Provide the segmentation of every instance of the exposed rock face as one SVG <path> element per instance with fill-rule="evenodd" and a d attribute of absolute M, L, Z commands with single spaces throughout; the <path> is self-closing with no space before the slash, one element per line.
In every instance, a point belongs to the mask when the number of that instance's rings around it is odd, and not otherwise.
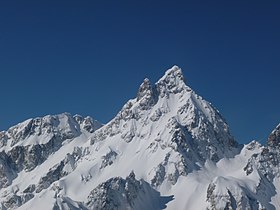
<path fill-rule="evenodd" d="M 207 191 L 207 202 L 209 202 L 209 207 L 206 209 L 213 210 L 218 210 L 222 209 L 231 210 L 235 209 L 238 210 L 249 209 L 256 210 L 273 209 L 272 205 L 260 199 L 258 194 L 261 193 L 261 189 L 258 189 L 257 193 L 250 191 L 250 189 L 244 187 L 242 183 L 237 180 L 231 179 L 232 178 L 217 177 L 213 182 L 209 184 Z"/>
<path fill-rule="evenodd" d="M 101 210 L 118 209 L 132 208 L 134 201 L 137 197 L 139 193 L 144 193 L 143 188 L 139 181 L 135 180 L 134 174 L 129 175 L 125 180 L 119 177 L 113 178 L 101 184 L 96 188 L 92 191 L 88 197 L 88 201 L 86 205 L 91 209 Z"/>
<path fill-rule="evenodd" d="M 156 103 L 157 98 L 157 90 L 153 87 L 152 86 L 149 80 L 149 79 L 146 78 L 140 86 L 138 92 L 137 96 L 137 100 L 139 103 L 141 108 L 145 110 L 149 109 L 151 107 Z"/>
<path fill-rule="evenodd" d="M 9 158 L 5 152 L 0 152 L 0 188 L 4 188 L 10 185 L 12 181 L 16 176 L 16 172 L 12 169 L 11 165 Z"/>
<path fill-rule="evenodd" d="M 87 201 L 86 205 L 88 209 L 103 210 L 133 209 L 137 209 L 158 210 L 166 207 L 165 204 L 173 199 L 173 196 L 165 197 L 161 197 L 157 191 L 150 187 L 150 185 L 143 180 L 139 181 L 135 179 L 135 175 L 132 171 L 129 176 L 125 179 L 118 177 L 113 178 L 99 185 L 93 190 L 91 191 Z"/>
<path fill-rule="evenodd" d="M 268 146 L 273 147 L 278 147 L 279 149 L 280 143 L 280 123 L 273 131 L 270 135 L 268 139 L 268 143 L 267 141 Z"/>
<path fill-rule="evenodd" d="M 245 168 L 243 169 L 246 171 L 247 175 L 251 174 L 254 170 L 258 170 L 263 176 L 271 182 L 276 178 L 280 178 L 280 152 L 279 148 L 280 136 L 280 125 L 278 125 L 272 132 L 268 138 L 267 142 L 267 146 L 263 146 L 262 148 L 259 144 L 260 149 L 262 150 L 258 153 L 253 154 L 251 158 L 249 159 L 247 164 Z"/>

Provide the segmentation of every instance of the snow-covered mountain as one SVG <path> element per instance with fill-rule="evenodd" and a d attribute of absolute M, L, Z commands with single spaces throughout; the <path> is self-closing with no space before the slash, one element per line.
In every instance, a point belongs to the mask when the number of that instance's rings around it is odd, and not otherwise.
<path fill-rule="evenodd" d="M 280 143 L 280 125 L 274 130 L 268 139 L 267 146 L 263 146 L 254 141 L 247 145 L 239 145 L 231 135 L 227 124 L 219 112 L 208 102 L 194 92 L 191 88 L 187 86 L 180 68 L 175 66 L 165 72 L 162 78 L 154 85 L 146 78 L 140 86 L 136 98 L 129 100 L 115 117 L 108 123 L 104 125 L 89 117 L 84 118 L 78 115 L 63 114 L 28 120 L 0 133 L 0 209 L 108 209 L 133 209 L 137 210 L 178 209 L 194 210 L 213 209 L 280 209 L 280 181 L 279 177 Z"/>

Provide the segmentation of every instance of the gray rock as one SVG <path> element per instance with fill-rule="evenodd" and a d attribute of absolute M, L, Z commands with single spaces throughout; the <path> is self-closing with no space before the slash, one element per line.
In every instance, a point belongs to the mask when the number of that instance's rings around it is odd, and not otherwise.
<path fill-rule="evenodd" d="M 97 210 L 108 210 L 131 209 L 141 209 L 141 205 L 145 203 L 145 207 L 149 209 L 146 210 L 157 210 L 166 208 L 166 204 L 173 199 L 173 196 L 163 197 L 146 182 L 142 180 L 138 181 L 135 177 L 135 175 L 132 171 L 131 174 L 125 179 L 118 177 L 112 178 L 105 182 L 99 185 L 93 190 L 91 192 L 85 205 L 88 209 Z M 152 202 L 149 196 L 154 197 Z"/>

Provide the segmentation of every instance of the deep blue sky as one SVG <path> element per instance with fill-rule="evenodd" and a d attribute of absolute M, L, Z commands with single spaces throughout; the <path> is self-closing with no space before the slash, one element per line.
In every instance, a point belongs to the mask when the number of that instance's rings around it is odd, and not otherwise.
<path fill-rule="evenodd" d="M 155 82 L 162 76 L 167 69 L 175 64 L 182 68 L 187 82 L 196 92 L 215 105 L 227 120 L 233 134 L 239 142 L 247 142 L 255 138 L 263 142 L 270 132 L 280 121 L 280 0 L 258 1 L 201 1 L 197 0 L 191 1 L 77 1 L 70 0 L 64 1 L 12 1 L 0 1 L 0 70 L 1 74 L 0 91 L 1 96 L 0 117 L 0 130 L 5 130 L 9 127 L 28 118 L 64 112 L 77 113 L 91 116 L 104 123 L 111 119 L 128 99 L 135 97 L 138 87 L 146 76 Z"/>

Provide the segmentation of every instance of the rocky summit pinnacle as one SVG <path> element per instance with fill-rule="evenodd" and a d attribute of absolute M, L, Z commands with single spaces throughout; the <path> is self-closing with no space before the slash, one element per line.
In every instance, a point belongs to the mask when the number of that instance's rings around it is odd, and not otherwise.
<path fill-rule="evenodd" d="M 144 96 L 147 94 L 150 95 L 152 95 L 152 87 L 149 79 L 147 78 L 146 77 L 141 85 L 140 85 L 137 96 L 137 101 L 138 101 Z"/>
<path fill-rule="evenodd" d="M 183 74 L 182 75 L 182 70 L 177 66 L 173 66 L 172 68 L 166 71 L 164 75 L 156 84 L 156 89 L 158 90 L 159 94 L 161 97 L 166 96 L 168 97 L 169 93 L 176 93 L 181 91 L 184 89 L 190 89 L 186 86 Z"/>
<path fill-rule="evenodd" d="M 163 144 L 163 147 L 170 147 L 178 152 L 185 160 L 187 156 L 191 156 L 193 160 L 188 168 L 188 173 L 195 167 L 199 167 L 195 163 L 202 163 L 209 158 L 216 161 L 224 157 L 232 157 L 238 150 L 238 145 L 234 140 L 229 131 L 228 125 L 213 106 L 199 96 L 185 84 L 181 69 L 176 66 L 168 70 L 162 78 L 153 86 L 147 78 L 141 83 L 136 99 L 132 99 L 127 102 L 116 117 L 93 135 L 91 143 L 100 141 L 100 139 L 105 139 L 109 136 L 115 136 L 115 138 L 122 139 L 127 142 L 136 141 L 139 137 L 145 139 L 152 144 Z M 159 128 L 151 130 L 150 126 Z M 182 147 L 188 148 L 188 150 L 180 149 Z M 166 135 L 168 138 L 161 138 Z M 181 140 L 178 141 L 179 135 Z"/>
<path fill-rule="evenodd" d="M 174 79 L 184 81 L 184 78 L 181 68 L 177 67 L 179 66 L 174 65 L 174 66 L 166 71 L 164 75 L 160 80 L 167 80 Z"/>
<path fill-rule="evenodd" d="M 147 108 L 151 106 L 155 103 L 156 97 L 156 90 L 152 86 L 149 80 L 150 79 L 145 78 L 143 82 L 140 86 L 137 95 L 137 101 L 141 104 L 143 108 Z"/>
<path fill-rule="evenodd" d="M 154 85 L 146 78 L 140 86 L 136 97 L 129 100 L 112 120 L 104 125 L 91 118 L 68 114 L 52 115 L 27 120 L 0 133 L 0 210 L 18 209 L 23 210 L 51 209 L 60 210 L 93 210 L 125 210 L 129 209 L 136 210 L 182 209 L 209 210 L 231 209 L 242 210 L 273 210 L 280 209 L 280 178 L 279 125 L 270 136 L 266 147 L 255 141 L 245 145 L 238 144 L 232 136 L 228 125 L 217 109 L 186 85 L 182 71 L 178 66 L 172 66 Z"/>

